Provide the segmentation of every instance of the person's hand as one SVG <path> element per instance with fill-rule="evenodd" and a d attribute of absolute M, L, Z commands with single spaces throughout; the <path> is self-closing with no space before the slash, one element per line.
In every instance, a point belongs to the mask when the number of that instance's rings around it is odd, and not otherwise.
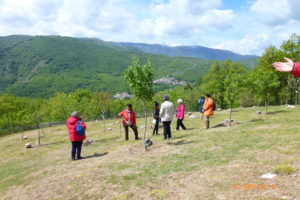
<path fill-rule="evenodd" d="M 276 62 L 272 64 L 275 69 L 276 70 L 282 72 L 291 72 L 293 69 L 294 63 L 291 59 L 284 57 L 286 58 L 284 58 L 286 62 Z"/>

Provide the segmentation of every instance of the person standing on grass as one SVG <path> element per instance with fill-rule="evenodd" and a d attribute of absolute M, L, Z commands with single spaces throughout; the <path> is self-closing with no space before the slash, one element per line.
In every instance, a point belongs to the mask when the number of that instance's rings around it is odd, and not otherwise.
<path fill-rule="evenodd" d="M 184 106 L 183 101 L 184 100 L 180 99 L 177 101 L 178 105 L 176 114 L 177 120 L 177 124 L 176 129 L 178 132 L 180 125 L 184 131 L 185 129 L 186 131 L 186 128 L 183 123 L 185 110 L 185 104 Z"/>
<path fill-rule="evenodd" d="M 160 113 L 160 117 L 163 123 L 164 131 L 164 137 L 165 141 L 167 139 L 172 140 L 171 129 L 171 127 L 170 126 L 173 119 L 174 110 L 174 106 L 172 102 L 169 101 L 169 97 L 166 93 L 163 97 L 163 101 L 164 101 L 161 106 Z"/>
<path fill-rule="evenodd" d="M 76 111 L 74 111 L 68 119 L 66 123 L 68 128 L 69 135 L 69 139 L 70 139 L 72 143 L 71 158 L 73 160 L 75 160 L 75 153 L 77 156 L 77 160 L 79 160 L 83 158 L 82 156 L 81 158 L 81 152 L 83 140 L 87 138 L 86 137 L 85 133 L 83 134 L 82 135 L 77 132 L 77 127 L 80 126 L 81 126 L 84 131 L 86 128 L 86 126 L 82 120 L 79 116 L 79 113 Z M 81 124 L 78 124 L 79 123 Z"/>
<path fill-rule="evenodd" d="M 203 107 L 205 100 L 204 96 L 203 96 L 199 99 L 198 103 L 200 115 L 200 119 L 204 118 L 203 117 Z"/>
<path fill-rule="evenodd" d="M 155 121 L 155 126 L 153 130 L 153 137 L 155 134 L 156 131 L 156 135 L 159 135 L 158 132 L 160 120 L 159 115 L 160 110 L 160 106 L 158 102 L 155 101 L 154 109 L 153 113 L 153 117 Z"/>
<path fill-rule="evenodd" d="M 209 129 L 209 125 L 210 121 L 209 120 L 210 116 L 213 116 L 213 108 L 214 104 L 213 99 L 212 99 L 210 94 L 206 94 L 206 97 L 205 102 L 203 106 L 203 113 L 205 121 L 206 127 L 206 129 Z"/>
<path fill-rule="evenodd" d="M 294 62 L 290 59 L 285 57 L 284 58 L 286 62 L 277 62 L 273 63 L 273 67 L 276 68 L 274 69 L 280 72 L 288 72 L 295 76 L 296 77 L 300 78 L 300 63 Z"/>
<path fill-rule="evenodd" d="M 132 109 L 132 105 L 131 104 L 127 104 L 126 109 L 119 113 L 118 117 L 123 117 L 123 124 L 125 131 L 125 139 L 128 140 L 129 140 L 129 136 L 128 134 L 129 130 L 129 126 L 134 132 L 135 138 L 135 140 L 138 140 L 138 130 L 136 124 L 136 117 L 135 113 Z"/>

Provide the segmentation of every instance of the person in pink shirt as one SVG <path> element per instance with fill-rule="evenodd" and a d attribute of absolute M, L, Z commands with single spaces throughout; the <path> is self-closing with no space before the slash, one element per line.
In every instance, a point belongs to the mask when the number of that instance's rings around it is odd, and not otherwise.
<path fill-rule="evenodd" d="M 294 62 L 290 59 L 285 57 L 286 58 L 284 58 L 286 62 L 277 62 L 273 63 L 273 68 L 274 66 L 275 70 L 282 72 L 288 72 L 297 77 L 300 78 L 300 63 Z"/>
<path fill-rule="evenodd" d="M 180 125 L 184 131 L 185 129 L 186 131 L 186 128 L 183 123 L 185 110 L 185 104 L 184 106 L 183 101 L 184 100 L 180 99 L 177 101 L 178 105 L 176 115 L 177 119 L 177 123 L 176 130 L 179 130 Z"/>

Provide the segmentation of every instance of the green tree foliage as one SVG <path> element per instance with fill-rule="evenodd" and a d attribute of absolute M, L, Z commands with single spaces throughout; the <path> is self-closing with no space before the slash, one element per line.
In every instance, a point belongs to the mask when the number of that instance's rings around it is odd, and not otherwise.
<path fill-rule="evenodd" d="M 110 104 L 110 93 L 108 92 L 98 92 L 94 94 L 94 99 L 96 102 L 101 113 L 101 116 L 103 120 L 104 124 L 104 132 L 105 130 L 105 113 L 109 110 Z"/>
<path fill-rule="evenodd" d="M 142 101 L 144 107 L 145 113 L 145 122 L 144 141 L 145 139 L 146 132 L 147 126 L 147 102 L 151 102 L 154 95 L 153 86 L 153 68 L 151 64 L 150 59 L 147 60 L 146 64 L 142 66 L 139 64 L 139 60 L 137 57 L 133 57 L 133 62 L 131 66 L 125 71 L 125 78 L 132 92 L 136 97 Z"/>

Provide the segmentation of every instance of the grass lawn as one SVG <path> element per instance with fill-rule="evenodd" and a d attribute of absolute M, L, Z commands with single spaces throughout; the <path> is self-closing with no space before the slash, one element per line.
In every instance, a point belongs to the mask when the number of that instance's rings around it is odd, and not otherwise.
<path fill-rule="evenodd" d="M 300 199 L 300 109 L 281 106 L 268 108 L 270 115 L 256 115 L 257 110 L 264 111 L 264 108 L 244 108 L 234 109 L 233 114 L 234 124 L 230 127 L 222 127 L 205 130 L 203 120 L 185 118 L 184 123 L 189 130 L 173 132 L 173 141 L 164 141 L 162 136 L 152 136 L 152 130 L 148 130 L 147 136 L 152 139 L 154 144 L 145 152 L 142 140 L 134 141 L 133 133 L 130 129 L 130 141 L 124 141 L 124 132 L 123 127 L 120 135 L 120 127 L 113 119 L 105 124 L 113 130 L 104 132 L 102 122 L 87 122 L 87 138 L 94 140 L 90 146 L 83 146 L 82 155 L 87 158 L 79 161 L 70 161 L 70 152 L 71 144 L 68 138 L 66 126 L 60 126 L 44 129 L 41 140 L 42 146 L 31 149 L 24 149 L 25 142 L 35 143 L 36 130 L 25 132 L 29 139 L 25 141 L 21 141 L 21 134 L 14 134 L 0 138 L 0 199 L 145 199 L 262 199 Z M 215 115 L 211 120 L 211 125 L 214 126 L 229 117 L 228 111 L 215 111 Z M 277 173 L 276 177 L 272 179 L 262 179 L 261 176 L 267 173 Z M 143 125 L 144 119 L 138 119 L 138 126 Z M 139 137 L 143 136 L 143 130 L 139 128 Z M 171 130 L 175 130 L 175 121 L 173 121 Z"/>

